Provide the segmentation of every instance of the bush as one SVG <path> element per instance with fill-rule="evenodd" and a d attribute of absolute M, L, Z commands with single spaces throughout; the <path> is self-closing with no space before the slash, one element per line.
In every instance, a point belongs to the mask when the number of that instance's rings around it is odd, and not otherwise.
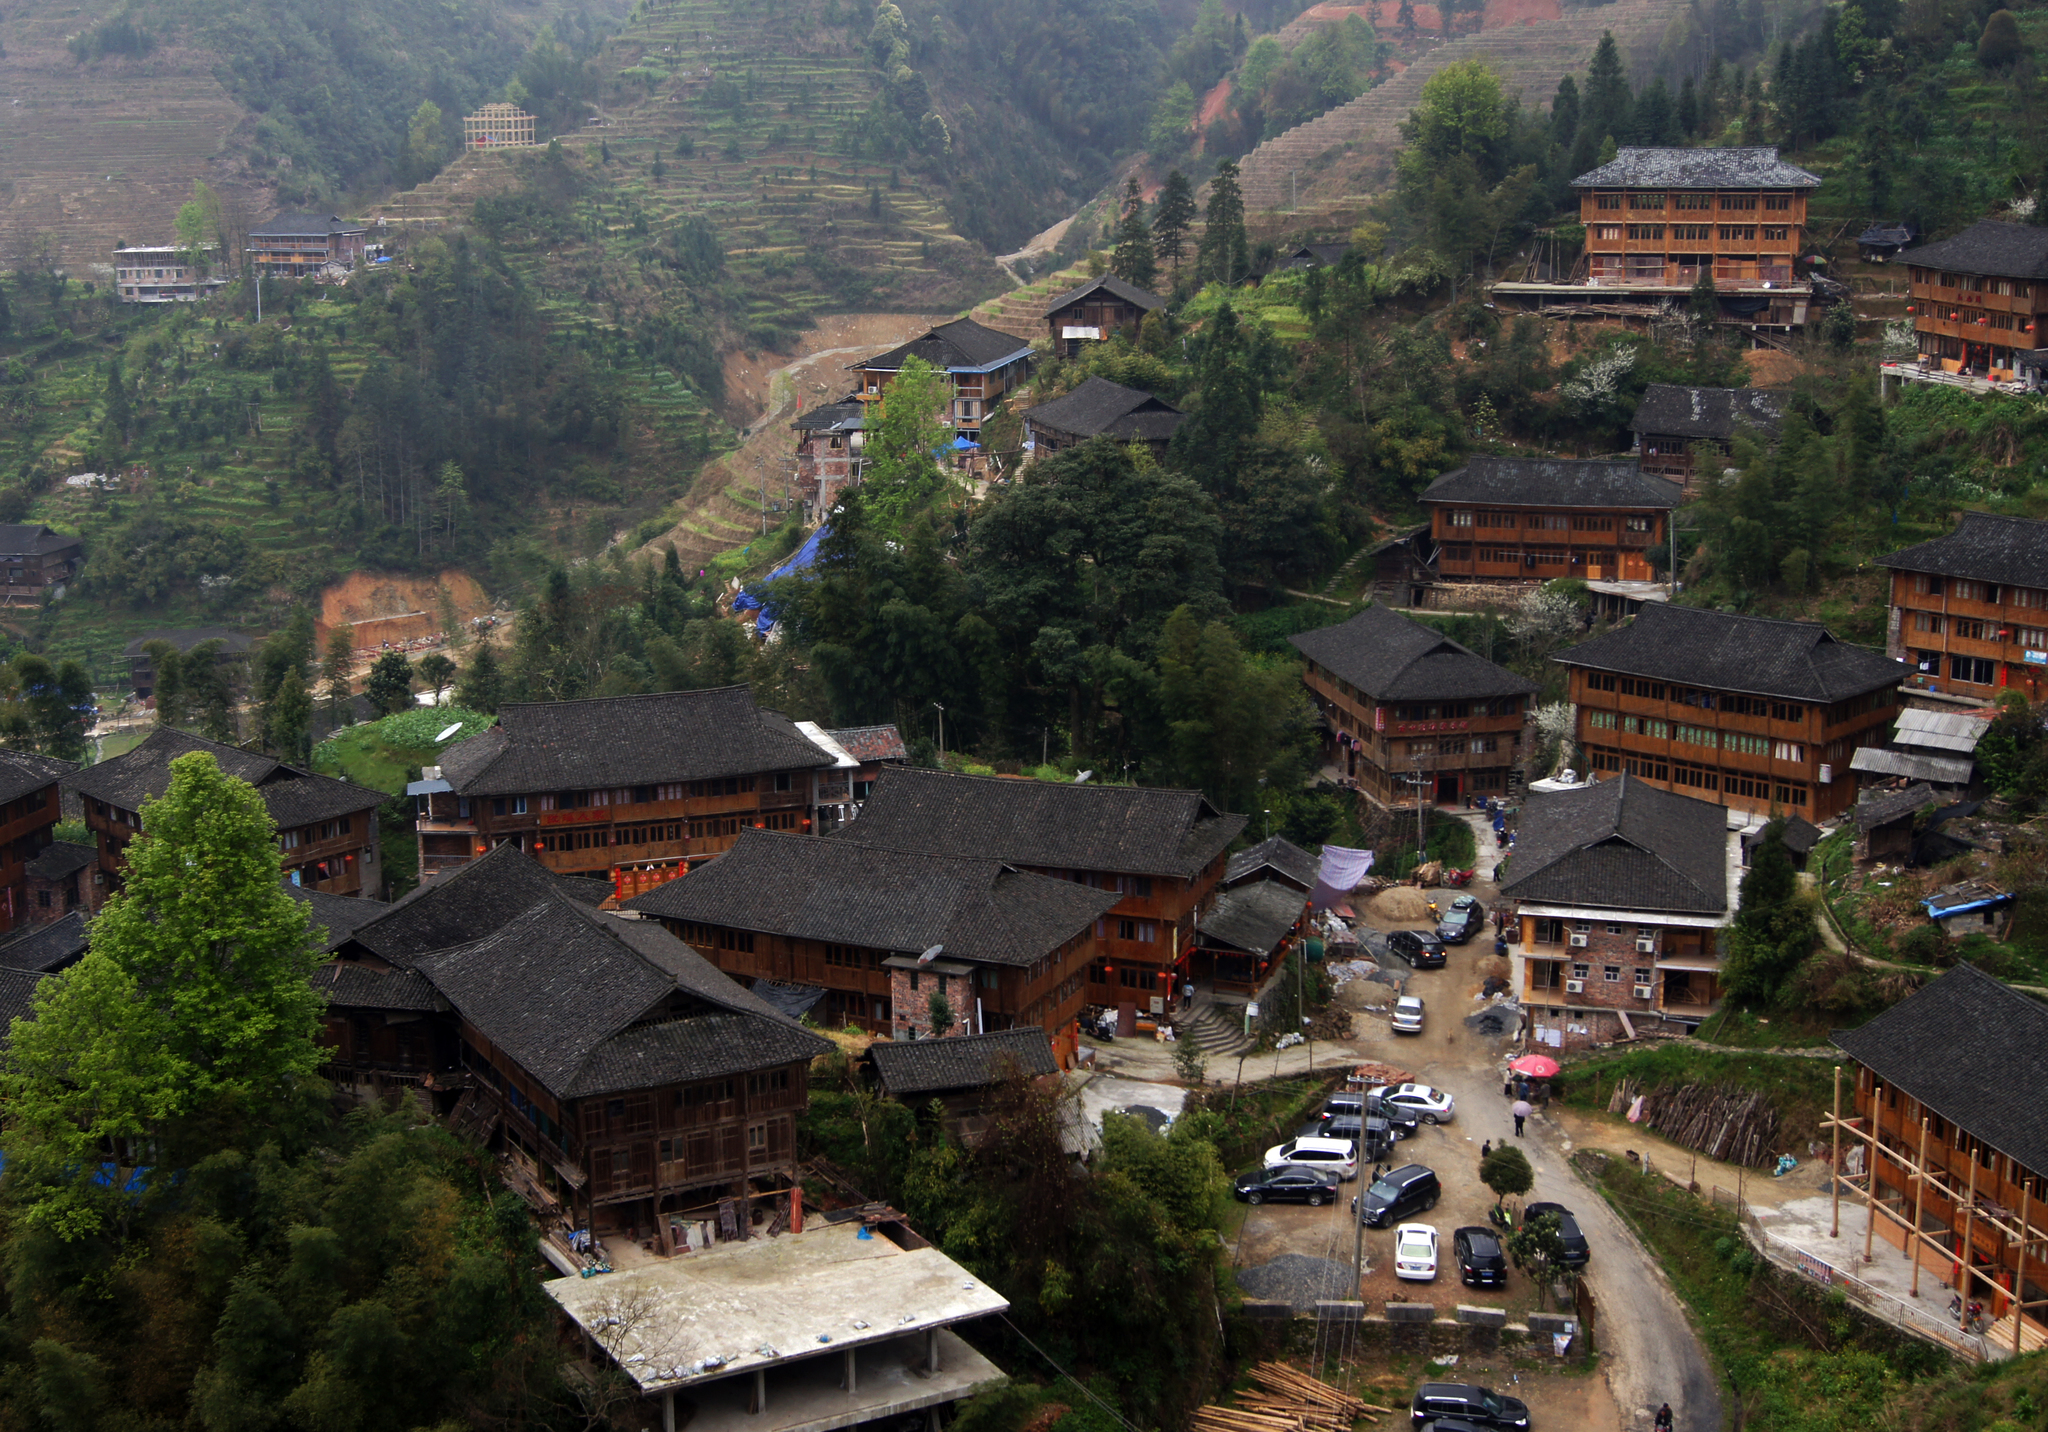
<path fill-rule="evenodd" d="M 2024 46 L 2014 12 L 2000 8 L 1992 13 L 1987 19 L 1978 44 L 1977 55 L 1978 63 L 1988 69 L 2003 69 L 2015 62 L 2024 53 Z"/>

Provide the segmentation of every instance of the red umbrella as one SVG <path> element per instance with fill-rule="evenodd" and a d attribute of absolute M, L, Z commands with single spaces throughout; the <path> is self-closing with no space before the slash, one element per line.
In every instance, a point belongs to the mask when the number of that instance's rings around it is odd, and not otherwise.
<path fill-rule="evenodd" d="M 1512 1061 L 1508 1067 L 1514 1072 L 1540 1079 L 1552 1078 L 1558 1074 L 1560 1067 L 1556 1061 L 1546 1056 L 1538 1054 L 1529 1054 Z"/>

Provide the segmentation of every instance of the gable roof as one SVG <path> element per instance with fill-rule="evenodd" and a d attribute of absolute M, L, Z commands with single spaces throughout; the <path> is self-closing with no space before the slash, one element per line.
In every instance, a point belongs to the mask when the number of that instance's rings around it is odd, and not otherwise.
<path fill-rule="evenodd" d="M 1707 388 L 1653 383 L 1646 388 L 1630 424 L 1631 430 L 1637 433 L 1703 439 L 1727 439 L 1739 433 L 1775 434 L 1783 418 L 1783 395 L 1769 390 L 1753 388 Z"/>
<path fill-rule="evenodd" d="M 1030 964 L 1085 930 L 1117 903 L 1120 894 L 1012 869 L 992 859 L 951 858 L 745 827 L 735 845 L 714 861 L 626 902 L 628 910 L 665 918 L 913 954 L 940 944 L 950 958 L 1016 966 Z"/>
<path fill-rule="evenodd" d="M 2033 225 L 1985 219 L 1951 237 L 1904 251 L 1897 259 L 1908 264 L 1957 272 L 2038 279 L 2048 278 L 2048 229 Z"/>
<path fill-rule="evenodd" d="M 97 846 L 59 840 L 49 845 L 26 863 L 25 869 L 30 877 L 45 880 L 60 880 L 85 868 L 97 860 Z"/>
<path fill-rule="evenodd" d="M 1185 413 L 1151 394 L 1093 375 L 1066 394 L 1026 410 L 1025 417 L 1034 429 L 1043 428 L 1082 439 L 1100 435 L 1122 440 L 1167 441 L 1185 420 Z"/>
<path fill-rule="evenodd" d="M 321 964 L 311 973 L 310 982 L 332 1007 L 386 1011 L 434 1012 L 449 1008 L 423 973 L 409 969 L 380 970 L 349 959 L 334 959 Z"/>
<path fill-rule="evenodd" d="M 480 939 L 551 892 L 573 896 L 571 884 L 508 843 L 452 871 L 427 881 L 390 906 L 372 904 L 373 916 L 355 927 L 343 943 L 398 967 L 411 967 L 421 955 Z"/>
<path fill-rule="evenodd" d="M 381 900 L 362 895 L 348 896 L 338 895 L 295 884 L 288 878 L 282 882 L 286 892 L 309 906 L 313 923 L 327 932 L 324 946 L 330 953 L 346 942 L 358 928 L 387 914 L 391 907 Z"/>
<path fill-rule="evenodd" d="M 1979 512 L 1965 512 L 1952 533 L 1876 558 L 1879 565 L 1895 569 L 2040 588 L 2048 586 L 2048 522 Z"/>
<path fill-rule="evenodd" d="M 80 769 L 77 763 L 30 752 L 0 749 L 0 803 L 9 802 L 55 783 L 67 783 L 66 778 Z"/>
<path fill-rule="evenodd" d="M 48 976 L 44 972 L 0 967 L 0 1042 L 4 1042 L 15 1019 L 33 1018 L 33 997 L 37 985 Z"/>
<path fill-rule="evenodd" d="M 1686 189 L 1742 188 L 1816 189 L 1822 181 L 1817 175 L 1781 160 L 1776 146 L 1703 148 L 1621 147 L 1613 161 L 1572 179 L 1572 187 L 1660 187 Z"/>
<path fill-rule="evenodd" d="M 129 811 L 140 811 L 144 803 L 162 795 L 170 786 L 172 760 L 197 750 L 211 754 L 222 771 L 254 785 L 279 829 L 291 829 L 374 808 L 386 798 L 382 793 L 344 780 L 318 775 L 267 757 L 168 728 L 159 727 L 134 749 L 65 777 L 65 788 Z"/>
<path fill-rule="evenodd" d="M 1113 274 L 1105 274 L 1065 293 L 1050 301 L 1042 311 L 1042 316 L 1049 319 L 1065 308 L 1082 301 L 1097 291 L 1104 291 L 1123 301 L 1148 312 L 1165 307 L 1165 300 L 1154 294 Z"/>
<path fill-rule="evenodd" d="M 1195 938 L 1204 944 L 1221 943 L 1259 955 L 1269 954 L 1294 926 L 1307 908 L 1308 894 L 1282 881 L 1261 881 L 1220 892 L 1210 913 L 1201 919 Z"/>
<path fill-rule="evenodd" d="M 77 535 L 60 533 L 43 524 L 0 524 L 0 556 L 42 555 L 82 546 L 82 538 Z"/>
<path fill-rule="evenodd" d="M 907 749 L 899 729 L 893 724 L 827 730 L 825 734 L 855 759 L 863 763 L 908 760 Z"/>
<path fill-rule="evenodd" d="M 1543 458 L 1473 457 L 1463 467 L 1441 475 L 1419 496 L 1422 503 L 1466 503 L 1520 507 L 1676 508 L 1680 504 L 1683 484 L 1643 472 L 1635 460 L 1574 460 Z"/>
<path fill-rule="evenodd" d="M 1296 846 L 1282 836 L 1273 836 L 1231 856 L 1227 863 L 1223 883 L 1234 886 L 1265 869 L 1297 884 L 1305 891 L 1314 888 L 1320 872 L 1320 858 Z"/>
<path fill-rule="evenodd" d="M 987 327 L 967 317 L 931 328 L 925 335 L 883 353 L 848 366 L 852 370 L 899 371 L 909 357 L 916 357 L 945 371 L 977 371 L 999 367 L 1029 354 L 1029 343 L 1014 336 Z"/>
<path fill-rule="evenodd" d="M 58 920 L 21 931 L 0 942 L 0 967 L 49 973 L 55 972 L 77 961 L 89 947 L 87 919 L 83 911 L 73 910 Z"/>
<path fill-rule="evenodd" d="M 133 658 L 145 655 L 145 646 L 161 640 L 172 645 L 182 654 L 207 641 L 217 640 L 222 643 L 222 656 L 244 656 L 252 649 L 253 643 L 249 634 L 221 626 L 204 626 L 199 628 L 152 631 L 137 637 L 126 644 L 123 650 L 125 656 Z"/>
<path fill-rule="evenodd" d="M 1955 966 L 1855 1030 L 1833 1032 L 1833 1042 L 1879 1078 L 2036 1173 L 2048 1171 L 2048 1104 L 2040 1095 L 2048 1085 L 2048 1007 L 1964 962 Z"/>
<path fill-rule="evenodd" d="M 301 237 L 311 235 L 325 236 L 340 234 L 367 232 L 367 224 L 346 220 L 337 215 L 295 211 L 286 211 L 248 230 L 248 237 Z"/>
<path fill-rule="evenodd" d="M 903 1041 L 877 1040 L 867 1052 L 886 1094 L 894 1098 L 984 1087 L 997 1083 L 1013 1068 L 1029 1078 L 1059 1073 L 1045 1029 L 1033 1024 L 994 1033 Z"/>
<path fill-rule="evenodd" d="M 833 762 L 779 713 L 757 709 L 749 687 L 734 687 L 558 702 L 505 704 L 492 728 L 444 749 L 440 761 L 443 776 L 457 793 L 482 796 L 653 784 L 826 766 Z"/>
<path fill-rule="evenodd" d="M 864 430 L 866 405 L 849 396 L 835 403 L 820 405 L 798 415 L 791 425 L 794 430 L 808 432 L 814 431 L 843 432 Z"/>
<path fill-rule="evenodd" d="M 1333 266 L 1339 263 L 1351 247 L 1348 242 L 1308 242 L 1286 255 L 1286 266 L 1290 268 L 1301 267 Z"/>
<path fill-rule="evenodd" d="M 1041 869 L 1098 871 L 1191 878 L 1208 865 L 1241 832 L 1247 816 L 1219 813 L 1198 791 L 1049 782 L 963 775 L 904 766 L 884 767 L 858 817 L 825 837 L 870 847 L 945 855 L 973 851 L 978 857 Z"/>
<path fill-rule="evenodd" d="M 1731 912 L 1727 859 L 1727 819 L 1724 807 L 1658 789 L 1627 775 L 1570 790 L 1532 792 L 1522 810 L 1509 879 L 1500 893 L 1524 902 L 1718 916 Z"/>
<path fill-rule="evenodd" d="M 1930 786 L 1924 783 L 1916 783 L 1901 791 L 1865 793 L 1850 811 L 1850 820 L 1864 832 L 1915 815 L 1919 810 L 1938 803 L 1938 798 Z"/>
<path fill-rule="evenodd" d="M 1553 655 L 1558 663 L 1651 678 L 1687 685 L 1821 703 L 1837 701 L 1896 684 L 1905 677 L 1905 666 L 1883 655 L 1839 641 L 1820 624 L 1763 618 L 1650 602 L 1624 625 Z"/>
<path fill-rule="evenodd" d="M 1476 699 L 1535 693 L 1539 685 L 1483 658 L 1423 624 L 1385 606 L 1374 604 L 1343 623 L 1290 636 L 1290 643 L 1316 663 L 1358 689 L 1379 700 L 1411 700 Z"/>

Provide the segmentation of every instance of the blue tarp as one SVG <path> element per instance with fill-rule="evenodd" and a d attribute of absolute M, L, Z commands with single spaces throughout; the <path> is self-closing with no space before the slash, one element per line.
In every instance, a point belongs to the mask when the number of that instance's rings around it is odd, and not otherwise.
<path fill-rule="evenodd" d="M 815 563 L 820 542 L 829 534 L 830 528 L 822 523 L 792 557 L 761 580 L 763 585 L 811 567 Z M 756 622 L 757 633 L 765 635 L 775 623 L 774 613 L 764 605 L 763 600 L 743 588 L 732 600 L 732 610 L 736 612 L 759 610 L 760 615 Z"/>

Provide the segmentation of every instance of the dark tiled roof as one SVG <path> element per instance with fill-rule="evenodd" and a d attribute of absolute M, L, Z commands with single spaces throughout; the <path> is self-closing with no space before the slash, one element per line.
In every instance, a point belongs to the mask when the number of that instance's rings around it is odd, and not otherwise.
<path fill-rule="evenodd" d="M 1858 236 L 1857 243 L 1862 246 L 1877 247 L 1901 247 L 1911 243 L 1916 236 L 1916 230 L 1909 224 L 1880 224 L 1869 226 Z"/>
<path fill-rule="evenodd" d="M 75 910 L 55 921 L 19 932 L 0 942 L 0 965 L 12 969 L 52 973 L 64 968 L 82 957 L 89 945 L 87 920 L 83 912 Z"/>
<path fill-rule="evenodd" d="M 1029 353 L 1029 344 L 1011 334 L 1000 332 L 966 318 L 933 327 L 923 336 L 887 352 L 851 365 L 854 370 L 899 371 L 909 357 L 916 357 L 942 370 L 986 368 Z"/>
<path fill-rule="evenodd" d="M 2041 1095 L 2048 1086 L 2048 1008 L 1968 964 L 1959 964 L 1856 1030 L 1834 1032 L 1833 1042 L 1875 1075 L 2034 1172 L 2048 1171 L 2048 1103 Z"/>
<path fill-rule="evenodd" d="M 990 1086 L 1016 1071 L 1028 1077 L 1057 1074 L 1058 1068 L 1046 1032 L 1036 1025 L 992 1033 L 905 1041 L 877 1040 L 867 1051 L 886 1094 L 896 1099 Z"/>
<path fill-rule="evenodd" d="M 1029 409 L 1025 414 L 1033 429 L 1045 429 L 1081 439 L 1101 435 L 1123 440 L 1165 440 L 1186 420 L 1181 411 L 1146 392 L 1115 383 L 1099 376 L 1091 376 L 1067 394 Z"/>
<path fill-rule="evenodd" d="M 60 880 L 85 868 L 97 859 L 97 846 L 65 841 L 55 841 L 27 862 L 25 869 L 30 877 L 45 880 Z"/>
<path fill-rule="evenodd" d="M 0 557 L 44 555 L 82 546 L 82 540 L 78 535 L 59 533 L 41 524 L 0 524 Z"/>
<path fill-rule="evenodd" d="M 1441 475 L 1419 498 L 1424 503 L 1457 503 L 1523 507 L 1579 507 L 1673 509 L 1681 503 L 1682 485 L 1641 471 L 1635 460 L 1581 460 L 1474 457 L 1462 468 Z"/>
<path fill-rule="evenodd" d="M 1274 836 L 1229 857 L 1224 878 L 1226 884 L 1236 884 L 1265 869 L 1274 871 L 1298 884 L 1305 890 L 1313 888 L 1319 875 L 1320 860 L 1280 836 Z"/>
<path fill-rule="evenodd" d="M 1340 262 L 1349 250 L 1349 244 L 1340 242 L 1328 243 L 1311 242 L 1301 246 L 1286 256 L 1288 268 L 1303 267 L 1334 266 Z"/>
<path fill-rule="evenodd" d="M 1783 419 L 1783 395 L 1768 390 L 1752 388 L 1731 389 L 1652 384 L 1647 387 L 1631 422 L 1631 429 L 1638 433 L 1694 439 L 1727 439 L 1740 433 L 1775 434 Z"/>
<path fill-rule="evenodd" d="M 181 653 L 187 653 L 204 642 L 216 640 L 221 641 L 223 655 L 244 655 L 252 649 L 253 641 L 247 633 L 220 626 L 208 626 L 198 628 L 154 631 L 133 639 L 124 648 L 124 655 L 131 658 L 142 656 L 147 645 L 160 641 L 167 642 Z"/>
<path fill-rule="evenodd" d="M 1880 654 L 1840 642 L 1819 624 L 1762 618 L 1650 602 L 1628 623 L 1556 654 L 1552 659 L 1564 664 L 1645 677 L 1699 687 L 1825 703 L 1896 685 L 1905 676 L 1905 666 Z"/>
<path fill-rule="evenodd" d="M 284 830 L 375 808 L 385 798 L 382 793 L 342 780 L 313 774 L 268 758 L 168 728 L 159 728 L 132 750 L 77 772 L 64 781 L 66 788 L 125 810 L 139 812 L 144 803 L 169 789 L 171 761 L 195 750 L 209 753 L 224 772 L 255 785 L 276 825 Z"/>
<path fill-rule="evenodd" d="M 1113 274 L 1105 274 L 1063 294 L 1050 301 L 1043 310 L 1043 316 L 1049 319 L 1067 307 L 1080 302 L 1097 291 L 1105 292 L 1146 312 L 1165 307 L 1165 300 Z"/>
<path fill-rule="evenodd" d="M 1907 250 L 1897 257 L 1902 261 L 1912 265 L 1964 273 L 2039 279 L 2048 278 L 2048 228 L 1986 219 L 1952 237 Z"/>
<path fill-rule="evenodd" d="M 1718 916 L 1729 912 L 1725 808 L 1656 788 L 1626 775 L 1578 789 L 1532 793 L 1522 810 L 1509 879 L 1501 893 L 1523 902 Z"/>
<path fill-rule="evenodd" d="M 828 839 L 748 828 L 731 849 L 699 869 L 626 902 L 626 908 L 655 916 L 909 954 L 942 944 L 949 958 L 1013 965 L 1029 965 L 1084 930 L 1118 901 L 1117 893 L 1010 869 L 992 859 L 951 858 L 865 846 L 851 839 Z"/>
<path fill-rule="evenodd" d="M 1220 813 L 1197 791 L 1091 785 L 958 775 L 918 768 L 893 766 L 883 769 L 858 818 L 825 838 L 875 847 L 952 856 L 962 852 L 1032 868 L 1193 877 L 1223 851 L 1242 829 L 1247 817 Z"/>
<path fill-rule="evenodd" d="M 835 403 L 818 406 L 798 415 L 790 426 L 797 431 L 856 431 L 864 429 L 866 405 L 852 398 L 847 398 Z"/>
<path fill-rule="evenodd" d="M 48 976 L 36 971 L 0 968 L 0 1040 L 4 1040 L 14 1019 L 27 1019 L 33 1016 L 33 997 L 37 985 Z"/>
<path fill-rule="evenodd" d="M 313 924 L 326 930 L 325 949 L 330 952 L 347 942 L 357 929 L 387 913 L 391 907 L 383 901 L 363 896 L 343 896 L 315 890 L 294 884 L 288 879 L 283 882 L 287 893 L 309 905 Z"/>
<path fill-rule="evenodd" d="M 2048 588 L 2048 522 L 1966 511 L 1954 532 L 1878 558 L 1879 564 L 1891 568 L 2007 584 Z"/>
<path fill-rule="evenodd" d="M 1850 811 L 1850 818 L 1860 830 L 1867 831 L 1903 818 L 1909 818 L 1920 810 L 1937 803 L 1938 797 L 1928 784 L 1913 784 L 1902 791 L 1885 793 L 1867 792 Z"/>
<path fill-rule="evenodd" d="M 1818 188 L 1820 177 L 1781 160 L 1775 146 L 1744 148 L 1674 148 L 1622 147 L 1612 162 L 1576 177 L 1571 184 L 1575 188 L 1655 187 L 1685 189 L 1743 188 Z"/>
<path fill-rule="evenodd" d="M 0 749 L 0 803 L 10 802 L 30 793 L 60 782 L 80 769 L 76 763 L 29 752 Z"/>
<path fill-rule="evenodd" d="M 1786 820 L 1781 836 L 1782 845 L 1794 855 L 1804 855 L 1810 852 L 1822 837 L 1822 833 L 1817 826 L 1801 817 L 1795 815 Z"/>
<path fill-rule="evenodd" d="M 1260 881 L 1219 893 L 1211 912 L 1201 919 L 1196 939 L 1205 944 L 1220 943 L 1261 955 L 1269 953 L 1290 930 L 1306 909 L 1308 895 L 1283 881 Z"/>
<path fill-rule="evenodd" d="M 778 1013 L 771 1017 L 719 1013 L 632 1027 L 596 1046 L 577 1078 L 571 1096 L 580 1097 L 707 1079 L 812 1059 L 832 1048 L 829 1042 Z"/>
<path fill-rule="evenodd" d="M 1373 698 L 1400 701 L 1492 698 L 1535 693 L 1538 685 L 1487 660 L 1394 609 L 1375 604 L 1343 623 L 1294 635 L 1288 640 L 1309 658 Z"/>
<path fill-rule="evenodd" d="M 366 232 L 367 226 L 361 222 L 345 220 L 336 215 L 294 211 L 286 211 L 248 230 L 249 238 L 322 236 Z"/>
<path fill-rule="evenodd" d="M 571 894 L 571 883 L 545 869 L 538 861 L 508 844 L 418 887 L 390 906 L 371 905 L 376 916 L 356 927 L 346 943 L 395 966 L 408 967 L 424 954 L 474 941 L 499 929 L 505 922 L 551 893 Z"/>
<path fill-rule="evenodd" d="M 824 733 L 855 759 L 863 763 L 907 760 L 908 753 L 899 729 L 894 724 L 828 730 Z"/>
<path fill-rule="evenodd" d="M 359 1009 L 426 1012 L 445 1010 L 448 1006 L 425 976 L 416 970 L 378 970 L 350 960 L 331 960 L 316 968 L 311 977 L 312 986 L 326 998 L 330 1006 Z"/>
<path fill-rule="evenodd" d="M 633 786 L 828 766 L 833 761 L 778 713 L 758 709 L 747 686 L 546 703 L 509 704 L 501 708 L 498 722 L 485 732 L 447 748 L 440 759 L 444 777 L 460 794 L 485 796 Z"/>
<path fill-rule="evenodd" d="M 677 987 L 707 1003 L 733 1012 L 778 1016 L 783 1013 L 775 1004 L 724 974 L 682 940 L 671 934 L 655 919 L 638 919 L 603 911 L 596 916 L 600 925 L 673 977 Z"/>

